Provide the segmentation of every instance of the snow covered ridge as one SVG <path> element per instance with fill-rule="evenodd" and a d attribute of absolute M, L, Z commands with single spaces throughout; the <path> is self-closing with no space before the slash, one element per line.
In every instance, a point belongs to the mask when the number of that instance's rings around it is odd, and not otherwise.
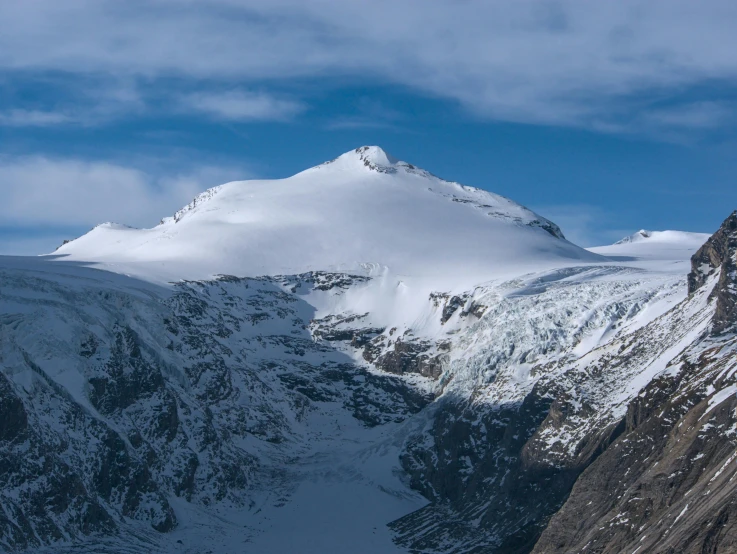
<path fill-rule="evenodd" d="M 670 230 L 660 231 L 651 231 L 643 229 L 618 241 L 613 245 L 621 245 L 635 243 L 647 242 L 651 244 L 658 243 L 672 243 L 697 242 L 701 244 L 707 240 L 710 235 L 705 233 L 696 233 Z"/>
<path fill-rule="evenodd" d="M 432 276 L 435 281 L 445 280 L 444 287 L 469 286 L 494 277 L 529 272 L 540 268 L 570 265 L 571 260 L 590 262 L 598 257 L 566 241 L 557 225 L 503 196 L 441 179 L 410 164 L 396 160 L 377 147 L 362 147 L 321 165 L 281 180 L 232 182 L 206 191 L 185 207 L 153 229 L 123 229 L 108 225 L 95 228 L 89 233 L 60 247 L 55 253 L 69 260 L 89 262 L 156 281 L 209 278 L 218 273 L 245 276 L 298 274 L 313 270 L 355 272 L 368 264 L 388 268 L 393 274 L 417 277 Z"/>

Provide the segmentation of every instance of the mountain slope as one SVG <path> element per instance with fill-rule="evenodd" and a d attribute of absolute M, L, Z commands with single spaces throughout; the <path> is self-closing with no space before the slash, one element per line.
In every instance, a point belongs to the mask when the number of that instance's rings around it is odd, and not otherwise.
<path fill-rule="evenodd" d="M 55 257 L 0 259 L 0 549 L 55 552 L 188 552 L 249 550 L 272 553 L 394 552 L 459 554 L 585 551 L 575 513 L 587 512 L 587 531 L 613 522 L 608 511 L 628 509 L 616 497 L 630 487 L 635 466 L 650 470 L 629 436 L 663 448 L 663 438 L 651 434 L 674 419 L 664 407 L 692 408 L 691 398 L 720 414 L 714 426 L 731 424 L 733 341 L 735 310 L 734 232 L 729 221 L 712 237 L 666 231 L 587 251 L 568 243 L 554 224 L 505 198 L 438 179 L 373 147 L 364 147 L 285 180 L 232 183 L 211 190 L 154 229 L 139 230 L 109 223 L 60 248 Z M 732 455 L 731 433 L 721 433 L 714 449 L 702 449 L 710 467 L 722 466 Z M 642 538 L 630 527 L 626 533 L 595 534 L 596 543 L 612 550 Z M 705 511 L 688 508 L 678 520 L 695 529 Z M 646 510 L 636 516 L 653 529 L 662 524 Z M 659 510 L 670 526 L 675 503 Z M 605 481 L 618 470 L 619 484 Z"/>
<path fill-rule="evenodd" d="M 535 553 L 572 552 L 650 552 L 709 553 L 734 552 L 737 547 L 735 488 L 737 447 L 737 315 L 732 309 L 737 282 L 737 215 L 735 211 L 693 257 L 689 278 L 690 302 L 706 302 L 709 324 L 681 352 L 668 358 L 664 368 L 628 406 L 625 432 L 582 475 L 562 509 L 555 515 L 534 549 Z"/>
<path fill-rule="evenodd" d="M 612 245 L 589 248 L 590 251 L 620 262 L 638 262 L 639 266 L 654 271 L 677 271 L 683 274 L 688 273 L 690 256 L 697 250 L 709 239 L 710 235 L 705 233 L 693 233 L 677 231 L 651 231 L 641 230 L 636 233 L 625 238 Z"/>
<path fill-rule="evenodd" d="M 233 551 L 245 543 L 283 545 L 285 539 L 303 544 L 301 552 L 341 551 L 345 541 L 354 539 L 356 527 L 363 532 L 363 553 L 391 548 L 389 533 L 372 534 L 371 528 L 425 503 L 396 478 L 399 446 L 390 442 L 376 451 L 408 416 L 421 410 L 431 400 L 395 376 L 371 373 L 334 348 L 312 341 L 307 325 L 315 309 L 272 279 L 222 279 L 211 282 L 186 282 L 167 289 L 102 271 L 40 260 L 0 258 L 0 548 L 38 552 L 43 545 L 52 545 L 49 551 L 132 552 L 176 552 Z M 304 486 L 320 484 L 345 495 L 344 512 L 352 517 L 354 534 L 329 534 L 328 522 L 313 518 L 313 528 L 284 537 L 273 527 L 299 502 Z M 323 275 L 321 295 L 340 295 L 345 279 L 330 288 L 331 276 Z M 292 279 L 308 290 L 313 279 Z"/>

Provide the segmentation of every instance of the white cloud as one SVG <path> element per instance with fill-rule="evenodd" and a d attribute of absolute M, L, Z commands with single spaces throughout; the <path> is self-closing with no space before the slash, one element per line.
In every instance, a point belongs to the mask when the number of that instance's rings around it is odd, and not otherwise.
<path fill-rule="evenodd" d="M 0 255 L 6 255 L 31 256 L 51 253 L 55 250 L 65 241 L 76 237 L 67 233 L 67 234 L 56 231 L 52 231 L 31 237 L 14 235 L 10 236 L 6 236 L 0 233 Z"/>
<path fill-rule="evenodd" d="M 62 112 L 16 109 L 0 112 L 0 126 L 19 127 L 26 127 L 30 126 L 37 127 L 44 127 L 68 123 L 74 119 L 70 116 Z"/>
<path fill-rule="evenodd" d="M 94 126 L 116 119 L 142 113 L 146 110 L 146 99 L 141 95 L 138 84 L 135 79 L 104 76 L 93 78 L 88 75 L 72 75 L 48 77 L 43 75 L 34 77 L 31 72 L 20 76 L 5 76 L 4 82 L 0 80 L 0 127 L 46 127 L 66 125 Z M 12 90 L 15 80 L 36 87 L 37 92 L 52 92 L 48 100 L 51 105 L 50 109 L 39 109 L 40 98 L 34 98 L 34 106 L 30 108 L 22 106 L 23 94 L 19 94 L 17 99 L 6 91 Z"/>
<path fill-rule="evenodd" d="M 17 158 L 0 158 L 0 220 L 4 225 L 17 226 L 41 225 L 46 226 L 85 225 L 92 226 L 109 220 L 136 226 L 153 226 L 163 217 L 171 215 L 204 189 L 232 179 L 235 172 L 233 168 L 210 167 L 173 175 L 152 175 L 142 170 L 106 162 L 33 156 Z"/>
<path fill-rule="evenodd" d="M 734 122 L 737 110 L 732 104 L 725 102 L 703 101 L 678 105 L 671 107 L 651 110 L 643 115 L 643 122 L 647 125 L 653 125 L 657 127 L 676 128 L 714 128 L 724 124 L 730 124 Z"/>
<path fill-rule="evenodd" d="M 331 130 L 358 129 L 362 128 L 366 129 L 377 128 L 400 130 L 399 124 L 406 118 L 404 113 L 386 106 L 381 102 L 369 97 L 364 96 L 357 99 L 353 106 L 351 111 L 328 122 L 326 127 Z"/>
<path fill-rule="evenodd" d="M 0 67 L 35 71 L 55 70 L 77 74 L 97 73 L 149 80 L 168 76 L 183 77 L 202 84 L 212 81 L 262 82 L 306 77 L 349 76 L 388 81 L 456 100 L 485 117 L 509 121 L 582 126 L 618 131 L 617 120 L 632 119 L 649 108 L 647 102 L 631 103 L 634 96 L 656 94 L 659 99 L 702 84 L 721 83 L 733 88 L 737 77 L 737 4 L 732 0 L 623 0 L 615 2 L 592 2 L 588 0 L 533 0 L 513 3 L 506 0 L 256 0 L 162 0 L 155 2 L 104 0 L 32 0 L 1 3 Z M 255 104 L 237 100 L 222 108 L 201 102 L 212 115 L 251 118 Z M 679 124 L 690 126 L 694 120 L 682 117 Z"/>
<path fill-rule="evenodd" d="M 305 109 L 303 104 L 293 100 L 275 97 L 266 93 L 257 93 L 238 91 L 231 91 L 222 93 L 195 93 L 184 96 L 179 100 L 182 110 L 192 110 L 204 113 L 217 119 L 239 121 L 268 120 L 288 120 Z"/>

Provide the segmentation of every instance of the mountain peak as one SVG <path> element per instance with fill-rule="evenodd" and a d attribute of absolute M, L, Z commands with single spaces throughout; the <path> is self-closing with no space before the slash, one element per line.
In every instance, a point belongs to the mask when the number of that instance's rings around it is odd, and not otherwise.
<path fill-rule="evenodd" d="M 362 146 L 347 152 L 334 159 L 319 166 L 319 168 L 332 167 L 338 167 L 342 169 L 352 169 L 359 168 L 382 173 L 396 173 L 401 168 L 408 170 L 417 170 L 424 173 L 413 165 L 399 160 L 389 154 L 379 146 Z"/>
<path fill-rule="evenodd" d="M 637 232 L 631 235 L 627 236 L 620 240 L 614 244 L 625 244 L 634 242 L 638 242 L 644 239 L 651 238 L 654 232 L 642 229 Z"/>
<path fill-rule="evenodd" d="M 356 156 L 367 165 L 386 166 L 394 166 L 402 163 L 397 159 L 390 155 L 379 146 L 362 146 L 347 154 Z"/>

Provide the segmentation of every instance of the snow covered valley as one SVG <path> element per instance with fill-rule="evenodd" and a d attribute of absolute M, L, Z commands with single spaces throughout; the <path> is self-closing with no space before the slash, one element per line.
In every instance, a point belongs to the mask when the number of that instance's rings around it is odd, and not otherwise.
<path fill-rule="evenodd" d="M 676 552 L 728 551 L 737 545 L 733 478 L 737 473 L 737 340 L 737 215 L 731 215 L 715 235 L 642 231 L 614 245 L 586 250 L 566 241 L 558 226 L 508 199 L 437 178 L 374 147 L 364 147 L 285 180 L 230 183 L 207 192 L 152 230 L 105 223 L 46 257 L 0 259 L 0 550 L 45 552 L 462 553 L 585 552 Z"/>

